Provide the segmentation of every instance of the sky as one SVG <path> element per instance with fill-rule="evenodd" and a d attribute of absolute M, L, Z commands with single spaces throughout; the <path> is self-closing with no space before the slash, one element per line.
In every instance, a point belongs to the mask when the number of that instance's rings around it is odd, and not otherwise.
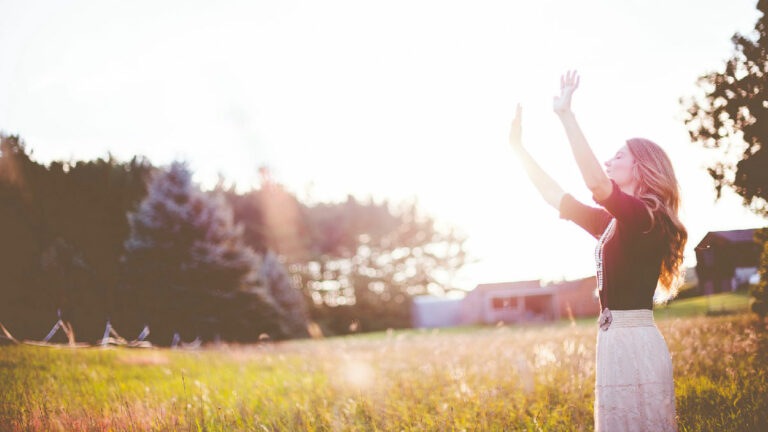
<path fill-rule="evenodd" d="M 480 283 L 536 279 L 545 281 L 593 276 L 595 239 L 543 201 L 507 144 L 509 125 L 517 102 L 523 105 L 523 138 L 525 147 L 562 187 L 584 203 L 596 206 L 578 171 L 563 128 L 552 109 L 552 99 L 559 91 L 559 76 L 574 68 L 581 77 L 571 106 L 598 160 L 605 162 L 631 137 L 647 137 L 662 146 L 672 159 L 682 192 L 681 218 L 689 233 L 684 265 L 695 266 L 694 247 L 708 231 L 762 227 L 767 222 L 744 208 L 739 197 L 727 190 L 718 202 L 705 166 L 714 156 L 690 141 L 679 97 L 700 93 L 695 78 L 712 70 L 722 71 L 733 50 L 730 38 L 735 32 L 750 33 L 759 15 L 755 0 L 722 2 L 695 0 L 473 1 L 371 0 L 325 1 L 16 1 L 0 0 L 0 131 L 21 135 L 38 162 L 105 157 L 110 153 L 122 161 L 141 154 L 160 166 L 177 159 L 187 160 L 203 188 L 213 187 L 219 174 L 241 191 L 258 185 L 258 166 L 269 165 L 275 179 L 306 202 L 345 200 L 347 195 L 397 204 L 415 199 L 424 213 L 467 234 L 467 251 L 476 262 L 459 271 L 454 286 L 470 290 Z"/>

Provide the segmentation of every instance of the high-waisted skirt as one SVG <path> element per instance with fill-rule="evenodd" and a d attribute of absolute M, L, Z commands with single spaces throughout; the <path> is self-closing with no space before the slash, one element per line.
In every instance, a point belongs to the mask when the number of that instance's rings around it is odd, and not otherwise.
<path fill-rule="evenodd" d="M 611 319 L 608 324 L 597 328 L 595 396 L 594 411 L 595 431 L 677 431 L 677 422 L 675 406 L 675 394 L 671 356 L 665 340 L 655 324 L 651 308 L 628 310 L 610 310 Z"/>

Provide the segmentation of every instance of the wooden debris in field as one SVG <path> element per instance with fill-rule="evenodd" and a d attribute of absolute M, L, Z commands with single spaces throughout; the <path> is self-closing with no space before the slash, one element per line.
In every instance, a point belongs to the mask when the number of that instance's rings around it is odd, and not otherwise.
<path fill-rule="evenodd" d="M 8 330 L 6 329 L 2 323 L 0 323 L 0 330 L 2 330 L 3 335 L 0 335 L 0 345 L 15 343 L 13 344 L 19 344 L 20 342 L 12 336 Z"/>

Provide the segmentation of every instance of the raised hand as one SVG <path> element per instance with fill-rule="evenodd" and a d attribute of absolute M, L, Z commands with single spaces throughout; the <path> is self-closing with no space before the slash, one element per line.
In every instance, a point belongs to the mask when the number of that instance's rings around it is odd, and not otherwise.
<path fill-rule="evenodd" d="M 554 97 L 553 106 L 554 111 L 559 115 L 570 112 L 572 95 L 574 91 L 578 88 L 579 78 L 575 70 L 567 72 L 566 75 L 561 75 L 561 91 L 560 95 Z"/>
<path fill-rule="evenodd" d="M 516 113 L 511 125 L 509 138 L 511 146 L 516 149 L 522 146 L 522 138 L 521 140 L 522 127 L 521 123 L 522 117 L 522 108 L 520 104 L 518 104 L 516 109 Z"/>

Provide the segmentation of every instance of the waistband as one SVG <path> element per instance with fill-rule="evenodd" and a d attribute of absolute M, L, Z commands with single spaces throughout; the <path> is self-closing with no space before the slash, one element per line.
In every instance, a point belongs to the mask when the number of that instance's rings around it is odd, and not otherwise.
<path fill-rule="evenodd" d="M 610 328 L 635 327 L 652 327 L 656 325 L 653 317 L 653 311 L 649 309 L 615 310 L 609 309 L 611 314 Z"/>

